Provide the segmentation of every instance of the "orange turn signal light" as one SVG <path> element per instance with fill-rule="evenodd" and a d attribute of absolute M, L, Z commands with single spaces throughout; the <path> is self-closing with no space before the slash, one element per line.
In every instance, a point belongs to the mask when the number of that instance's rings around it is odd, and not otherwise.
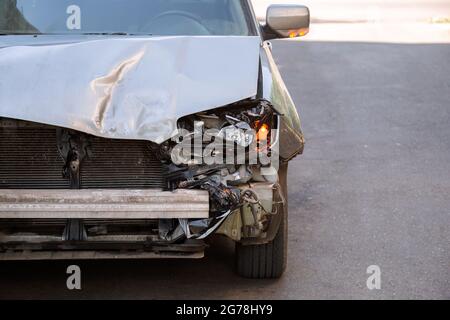
<path fill-rule="evenodd" d="M 266 124 L 262 124 L 262 125 L 259 129 L 257 133 L 257 140 L 260 141 L 267 141 L 269 133 L 269 126 Z"/>
<path fill-rule="evenodd" d="M 290 30 L 289 33 L 289 38 L 303 37 L 309 33 L 309 28 L 301 28 L 303 29 L 294 30 Z"/>

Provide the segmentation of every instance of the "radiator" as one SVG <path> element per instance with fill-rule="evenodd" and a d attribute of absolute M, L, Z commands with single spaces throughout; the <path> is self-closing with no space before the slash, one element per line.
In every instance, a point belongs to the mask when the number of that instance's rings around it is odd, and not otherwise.
<path fill-rule="evenodd" d="M 70 189 L 69 179 L 63 177 L 64 160 L 58 151 L 57 140 L 57 128 L 20 121 L 0 119 L 0 189 Z M 82 163 L 80 170 L 80 189 L 139 189 L 164 188 L 165 186 L 162 163 L 156 158 L 151 148 L 151 142 L 107 139 L 89 136 L 89 156 Z"/>

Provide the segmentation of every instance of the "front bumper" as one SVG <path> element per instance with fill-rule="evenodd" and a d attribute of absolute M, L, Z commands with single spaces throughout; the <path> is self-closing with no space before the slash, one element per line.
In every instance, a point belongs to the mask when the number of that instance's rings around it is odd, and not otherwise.
<path fill-rule="evenodd" d="M 0 219 L 176 219 L 180 218 L 197 219 L 209 218 L 209 196 L 207 191 L 197 190 L 178 190 L 171 192 L 167 192 L 159 190 L 0 190 Z"/>
<path fill-rule="evenodd" d="M 180 219 L 209 219 L 209 195 L 207 191 L 197 190 L 180 190 L 170 192 L 155 190 L 0 190 L 0 260 L 99 259 L 199 258 L 203 258 L 205 246 L 203 241 L 191 240 L 180 242 L 162 241 L 158 234 L 158 224 L 161 220 Z"/>
<path fill-rule="evenodd" d="M 112 259 L 181 259 L 185 258 L 192 259 L 199 259 L 204 257 L 205 243 L 199 240 L 191 240 L 182 244 L 160 244 L 147 241 L 118 241 L 114 242 L 100 241 L 53 241 L 36 243 L 23 241 L 0 243 L 0 261 L 29 260 L 70 260 L 75 259 L 79 260 Z"/>

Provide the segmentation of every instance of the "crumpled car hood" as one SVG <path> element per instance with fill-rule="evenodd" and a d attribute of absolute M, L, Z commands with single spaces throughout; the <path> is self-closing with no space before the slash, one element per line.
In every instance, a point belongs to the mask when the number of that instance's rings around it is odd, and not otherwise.
<path fill-rule="evenodd" d="M 260 37 L 129 37 L 125 38 L 109 38 L 72 43 L 8 46 L 0 49 L 0 117 L 17 119 L 64 127 L 107 138 L 146 140 L 160 143 L 176 135 L 176 121 L 184 116 L 226 105 L 256 95 L 257 91 Z"/>

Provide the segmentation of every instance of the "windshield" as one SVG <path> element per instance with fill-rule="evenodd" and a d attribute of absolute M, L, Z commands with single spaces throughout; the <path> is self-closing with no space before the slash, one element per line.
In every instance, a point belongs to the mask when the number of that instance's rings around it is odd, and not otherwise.
<path fill-rule="evenodd" d="M 169 35 L 252 35 L 245 0 L 0 0 L 0 34 L 94 34 Z"/>

